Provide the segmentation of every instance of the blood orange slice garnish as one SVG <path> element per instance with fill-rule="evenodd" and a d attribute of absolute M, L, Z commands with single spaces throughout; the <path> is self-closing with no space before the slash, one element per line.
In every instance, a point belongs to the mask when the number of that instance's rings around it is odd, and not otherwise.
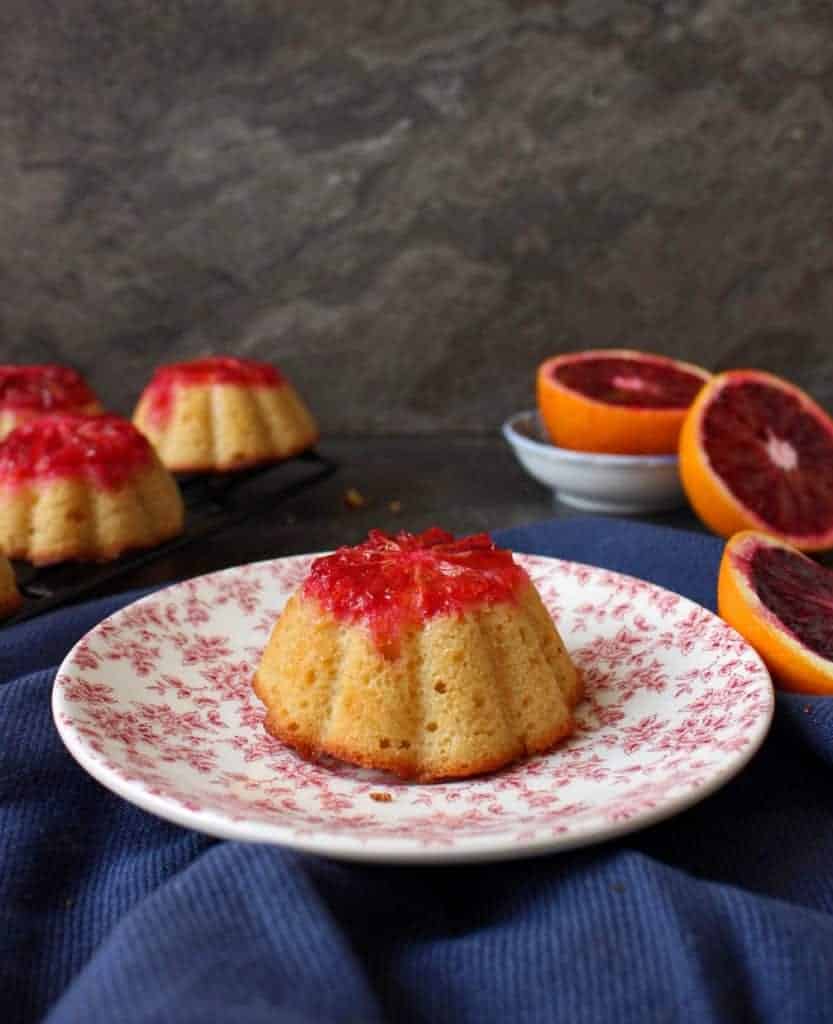
<path fill-rule="evenodd" d="M 778 537 L 803 550 L 822 550 L 833 547 L 833 421 L 811 398 L 795 386 L 763 371 L 735 370 L 716 376 L 701 392 L 685 420 L 680 439 L 680 475 L 690 503 L 706 525 L 726 538 L 743 529 L 757 529 Z"/>
<path fill-rule="evenodd" d="M 680 429 L 688 408 L 710 375 L 703 369 L 662 356 L 623 349 L 601 349 L 555 356 L 540 365 L 537 376 L 538 406 L 545 426 L 554 444 L 565 449 L 620 454 L 670 454 L 676 452 Z"/>
<path fill-rule="evenodd" d="M 740 633 L 760 654 L 783 688 L 806 693 L 833 694 L 833 573 L 794 548 L 768 535 L 755 531 L 743 531 L 731 537 L 724 550 L 718 581 L 718 605 L 721 616 Z"/>
<path fill-rule="evenodd" d="M 354 547 L 342 547 L 332 554 L 316 558 L 304 585 L 304 592 L 339 620 L 366 623 L 380 649 L 392 651 L 397 649 L 400 636 L 407 628 L 438 616 L 464 612 L 468 608 L 514 601 L 519 590 L 528 580 L 527 574 L 514 560 L 510 551 L 497 547 L 487 533 L 458 539 L 436 526 L 417 535 L 402 531 L 394 536 L 372 529 L 367 540 Z"/>

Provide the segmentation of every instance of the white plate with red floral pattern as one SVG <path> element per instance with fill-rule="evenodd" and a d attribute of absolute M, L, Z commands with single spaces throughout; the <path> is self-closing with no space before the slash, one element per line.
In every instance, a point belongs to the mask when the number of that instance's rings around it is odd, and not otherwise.
<path fill-rule="evenodd" d="M 230 569 L 175 585 L 130 605 L 99 624 L 73 648 L 58 672 L 53 693 L 53 714 L 64 743 L 86 771 L 117 794 L 160 817 L 219 837 L 284 845 L 339 858 L 386 862 L 485 861 L 541 854 L 604 840 L 659 821 L 699 801 L 737 774 L 762 742 L 772 717 L 774 691 L 759 656 L 722 620 L 685 598 L 646 582 L 602 569 L 543 557 L 517 555 L 538 588 L 586 682 L 587 695 L 577 711 L 578 731 L 557 749 L 481 778 L 427 785 L 411 783 L 330 760 L 312 764 L 263 731 L 263 708 L 251 691 L 251 677 L 272 626 L 285 600 L 304 578 L 314 556 L 297 556 Z"/>

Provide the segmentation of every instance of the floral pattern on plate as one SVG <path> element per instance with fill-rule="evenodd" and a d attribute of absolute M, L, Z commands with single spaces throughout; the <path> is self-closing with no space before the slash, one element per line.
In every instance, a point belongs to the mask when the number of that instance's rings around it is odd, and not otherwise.
<path fill-rule="evenodd" d="M 484 777 L 427 785 L 410 783 L 327 759 L 309 763 L 263 731 L 263 708 L 251 690 L 251 679 L 272 625 L 289 595 L 303 579 L 314 556 L 297 556 L 239 567 L 181 583 L 136 602 L 103 621 L 77 644 L 60 668 L 53 693 L 53 715 L 65 744 L 85 769 L 117 794 L 162 817 L 218 836 L 277 843 L 338 857 L 387 861 L 489 860 L 536 854 L 602 840 L 662 819 L 703 798 L 738 772 L 764 739 L 772 715 L 773 695 L 768 674 L 757 654 L 719 618 L 684 598 L 644 581 L 590 566 L 536 556 L 518 555 L 540 592 L 586 682 L 586 696 L 577 710 L 576 734 L 552 751 Z"/>

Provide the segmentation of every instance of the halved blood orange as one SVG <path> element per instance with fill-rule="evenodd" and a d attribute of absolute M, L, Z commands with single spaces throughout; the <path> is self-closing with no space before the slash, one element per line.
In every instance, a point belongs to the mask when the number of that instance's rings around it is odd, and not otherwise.
<path fill-rule="evenodd" d="M 540 365 L 537 375 L 538 406 L 543 422 L 554 444 L 565 449 L 620 454 L 670 454 L 676 452 L 681 425 L 688 409 L 710 374 L 702 368 L 658 355 L 625 349 L 599 349 L 553 357 Z"/>
<path fill-rule="evenodd" d="M 680 438 L 680 474 L 689 501 L 703 522 L 718 534 L 728 537 L 742 529 L 757 529 L 781 538 L 801 550 L 823 550 L 833 547 L 833 421 L 807 394 L 780 378 L 757 370 L 734 370 L 715 376 L 698 396 L 684 422 Z"/>
<path fill-rule="evenodd" d="M 758 531 L 743 531 L 731 537 L 724 550 L 718 579 L 718 606 L 721 616 L 743 636 L 761 655 L 782 688 L 807 693 L 833 695 L 833 571 L 823 567 L 791 546 Z"/>

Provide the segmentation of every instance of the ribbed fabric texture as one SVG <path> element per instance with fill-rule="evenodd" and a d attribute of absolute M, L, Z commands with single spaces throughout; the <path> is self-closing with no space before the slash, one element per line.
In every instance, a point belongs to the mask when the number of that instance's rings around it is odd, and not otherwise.
<path fill-rule="evenodd" d="M 127 600 L 124 596 L 67 611 L 0 633 L 0 913 L 0 1019 L 11 1024 L 47 1019 L 53 1024 L 374 1024 L 378 1022 L 639 1022 L 717 1021 L 830 1022 L 833 1016 L 833 712 L 826 698 L 779 697 L 775 725 L 762 750 L 740 776 L 702 804 L 664 823 L 616 842 L 515 864 L 422 868 L 340 864 L 273 848 L 216 841 L 165 823 L 118 799 L 86 776 L 64 750 L 51 722 L 49 703 L 55 663 L 90 626 Z M 598 564 L 654 580 L 713 608 L 720 543 L 711 537 L 611 520 L 580 519 L 505 531 L 496 538 L 514 548 Z"/>

